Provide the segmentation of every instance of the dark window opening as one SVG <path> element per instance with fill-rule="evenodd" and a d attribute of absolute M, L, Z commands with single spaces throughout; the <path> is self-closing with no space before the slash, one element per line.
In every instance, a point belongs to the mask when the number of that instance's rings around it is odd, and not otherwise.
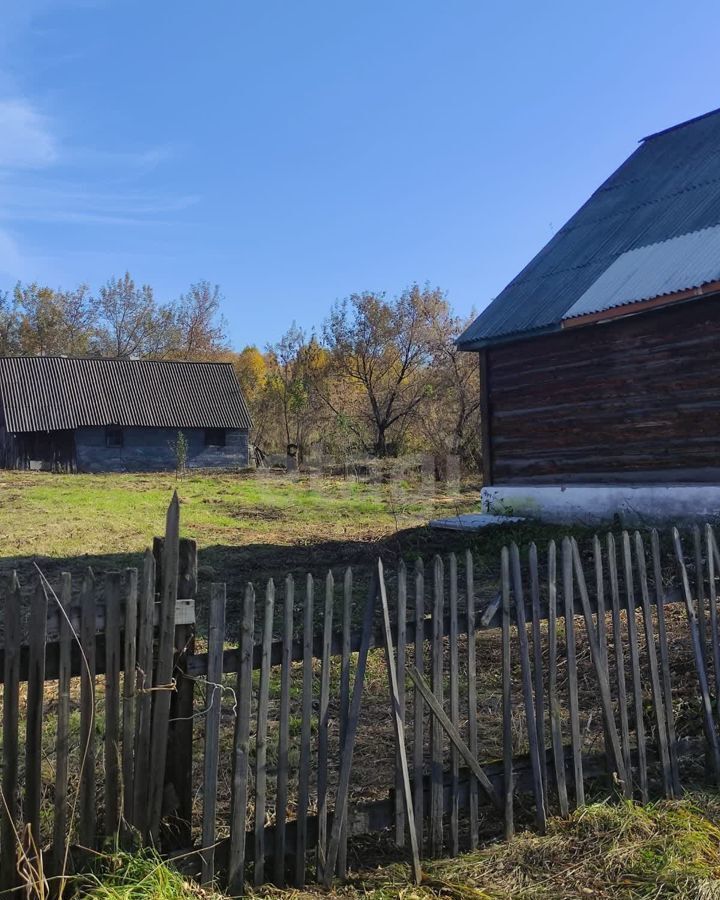
<path fill-rule="evenodd" d="M 106 429 L 106 447 L 111 448 L 121 448 L 124 444 L 124 439 L 123 428 L 112 426 Z"/>
<path fill-rule="evenodd" d="M 205 429 L 205 447 L 225 447 L 226 443 L 226 430 L 217 428 Z"/>

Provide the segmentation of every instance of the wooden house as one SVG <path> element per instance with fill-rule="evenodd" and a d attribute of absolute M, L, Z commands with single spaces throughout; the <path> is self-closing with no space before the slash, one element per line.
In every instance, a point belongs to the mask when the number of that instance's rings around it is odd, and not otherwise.
<path fill-rule="evenodd" d="M 230 363 L 179 362 L 94 358 L 38 357 L 0 357 L 0 468 L 90 472 L 150 471 L 175 469 L 181 456 L 188 467 L 211 468 L 240 468 L 248 466 L 248 440 L 251 420 L 235 373 Z"/>
<path fill-rule="evenodd" d="M 692 513 L 706 515 L 720 513 L 720 110 L 649 136 L 482 313 L 459 338 L 459 348 L 479 354 L 482 388 L 484 483 L 483 496 L 487 507 L 560 520 L 605 518 L 619 511 L 640 518 Z"/>

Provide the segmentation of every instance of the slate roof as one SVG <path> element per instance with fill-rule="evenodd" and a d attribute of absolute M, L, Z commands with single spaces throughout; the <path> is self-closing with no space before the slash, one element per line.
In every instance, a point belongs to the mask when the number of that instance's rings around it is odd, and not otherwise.
<path fill-rule="evenodd" d="M 720 225 L 720 109 L 645 138 L 621 167 L 604 183 L 536 256 L 461 335 L 458 341 L 459 348 L 470 350 L 503 340 L 558 330 L 564 317 L 624 253 Z M 697 276 L 691 271 L 689 281 Z"/>
<path fill-rule="evenodd" d="M 250 428 L 250 416 L 232 365 L 227 363 L 183 362 L 55 357 L 0 357 L 0 411 L 4 416 L 6 430 L 12 433 L 69 429 L 85 426 L 104 426 L 109 425 L 184 428 Z"/>

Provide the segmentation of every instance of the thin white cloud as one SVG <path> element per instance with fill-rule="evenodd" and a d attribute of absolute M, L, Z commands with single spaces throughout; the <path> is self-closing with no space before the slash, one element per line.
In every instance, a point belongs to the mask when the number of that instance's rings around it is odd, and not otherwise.
<path fill-rule="evenodd" d="M 28 101 L 18 98 L 0 99 L 0 133 L 2 137 L 0 144 L 0 168 L 25 169 L 43 168 L 51 165 L 57 161 L 59 154 L 58 145 L 47 118 L 37 111 Z"/>

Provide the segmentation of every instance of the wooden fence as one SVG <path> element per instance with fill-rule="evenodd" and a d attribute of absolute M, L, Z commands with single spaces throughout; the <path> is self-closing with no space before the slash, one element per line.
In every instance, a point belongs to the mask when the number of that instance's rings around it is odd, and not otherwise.
<path fill-rule="evenodd" d="M 544 829 L 547 816 L 584 805 L 587 791 L 646 799 L 652 794 L 679 795 L 686 760 L 708 760 L 714 778 L 720 781 L 717 592 L 720 557 L 712 528 L 693 532 L 688 563 L 677 530 L 663 551 L 658 533 L 597 537 L 586 557 L 571 537 L 539 554 L 536 546 L 503 548 L 498 596 L 480 609 L 472 554 L 401 567 L 389 578 L 379 562 L 363 604 L 355 602 L 351 569 L 340 581 L 287 578 L 280 592 L 270 580 L 259 598 L 249 584 L 242 599 L 237 647 L 223 583 L 210 586 L 207 633 L 197 639 L 193 628 L 198 565 L 193 541 L 180 540 L 177 497 L 168 510 L 166 536 L 145 554 L 142 569 L 107 574 L 101 582 L 88 571 L 76 586 L 66 573 L 55 591 L 40 573 L 25 626 L 21 588 L 14 575 L 4 587 L 2 805 L 0 809 L 0 890 L 12 890 L 31 872 L 56 880 L 83 860 L 83 852 L 116 841 L 128 849 L 147 842 L 182 856 L 205 884 L 218 880 L 236 896 L 247 881 L 303 884 L 309 876 L 325 883 L 345 874 L 354 836 L 388 829 L 420 879 L 422 857 L 473 848 L 499 828 L 511 836 L 518 814 Z M 686 713 L 678 730 L 677 709 L 698 708 L 704 736 L 699 740 Z M 672 630 L 665 619 L 673 603 Z"/>

